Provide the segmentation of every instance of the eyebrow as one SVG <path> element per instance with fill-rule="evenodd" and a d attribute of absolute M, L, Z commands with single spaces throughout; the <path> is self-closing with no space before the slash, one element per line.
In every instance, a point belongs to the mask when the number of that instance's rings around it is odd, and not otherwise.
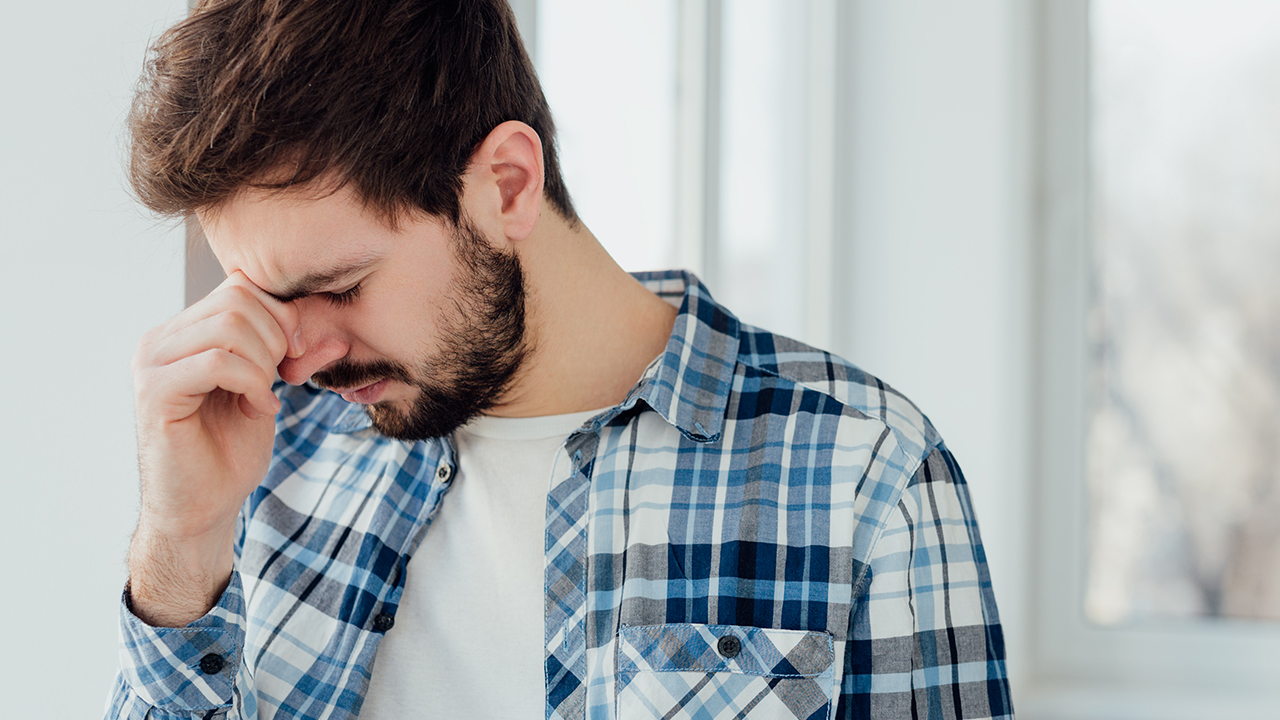
<path fill-rule="evenodd" d="M 287 303 L 337 285 L 342 281 L 358 274 L 378 262 L 381 258 L 371 255 L 358 258 L 352 262 L 309 273 L 298 279 L 290 282 L 277 292 L 264 291 L 279 302 Z"/>

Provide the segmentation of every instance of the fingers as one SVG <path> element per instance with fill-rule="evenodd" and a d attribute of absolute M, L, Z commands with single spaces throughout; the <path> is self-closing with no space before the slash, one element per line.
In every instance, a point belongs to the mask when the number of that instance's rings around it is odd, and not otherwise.
<path fill-rule="evenodd" d="M 253 284 L 243 273 L 236 271 L 207 296 L 156 330 L 156 338 L 166 342 L 157 344 L 155 354 L 170 359 L 211 347 L 219 347 L 234 352 L 238 349 L 249 350 L 240 334 L 250 331 L 258 336 L 260 343 L 252 343 L 255 351 L 259 345 L 266 350 L 272 369 L 285 357 L 299 357 L 303 352 L 298 311 L 292 303 L 282 303 Z M 200 341 L 201 337 L 215 339 L 213 343 L 198 349 L 180 344 Z M 228 347 L 222 340 L 228 343 L 240 339 L 240 348 Z M 196 325 L 201 326 L 196 333 L 189 332 Z"/>
<path fill-rule="evenodd" d="M 249 291 L 252 295 L 271 316 L 280 330 L 285 342 L 284 350 L 276 360 L 275 365 L 284 357 L 300 357 L 305 350 L 301 333 L 299 312 L 294 304 L 280 302 L 253 283 L 241 271 L 236 271 L 225 281 L 222 286 L 242 288 Z"/>
<path fill-rule="evenodd" d="M 251 420 L 255 420 L 263 417 L 265 413 L 258 411 L 250 401 L 247 396 L 243 395 L 236 396 L 237 406 L 241 413 Z"/>
<path fill-rule="evenodd" d="M 252 419 L 276 413 L 280 405 L 271 390 L 278 364 L 287 356 L 298 357 L 304 351 L 299 330 L 299 315 L 293 304 L 279 302 L 237 271 L 205 298 L 144 337 L 133 362 L 140 406 L 154 409 L 167 419 L 181 419 L 195 412 L 208 394 L 220 389 L 238 396 L 234 404 L 241 414 Z"/>
<path fill-rule="evenodd" d="M 274 369 L 278 365 L 284 343 L 280 329 L 265 311 L 254 313 L 245 308 L 226 308 L 196 320 L 157 340 L 152 347 L 152 362 L 156 365 L 165 365 L 213 349 L 221 349 L 248 360 L 266 371 Z"/>
<path fill-rule="evenodd" d="M 228 351 L 214 348 L 176 361 L 143 373 L 139 380 L 139 394 L 147 406 L 159 412 L 159 421 L 175 421 L 188 417 L 196 411 L 210 393 L 220 389 L 238 397 L 235 401 L 240 412 L 250 419 L 273 415 L 280 409 L 280 403 L 271 390 L 273 375 L 268 375 L 259 365 Z"/>
<path fill-rule="evenodd" d="M 138 360 L 145 366 L 162 365 L 215 348 L 222 349 L 252 361 L 271 375 L 285 357 L 299 357 L 303 351 L 298 312 L 292 303 L 281 303 L 248 280 L 243 274 L 237 271 L 206 297 L 166 323 L 147 334 L 140 343 Z"/>

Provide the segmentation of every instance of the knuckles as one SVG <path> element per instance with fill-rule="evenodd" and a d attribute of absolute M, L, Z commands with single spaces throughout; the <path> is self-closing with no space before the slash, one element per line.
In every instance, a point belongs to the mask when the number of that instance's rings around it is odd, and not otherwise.
<path fill-rule="evenodd" d="M 243 310 L 236 308 L 232 308 L 221 312 L 210 319 L 215 326 L 218 336 L 224 340 L 224 344 L 235 345 L 235 342 L 227 342 L 244 336 L 257 334 L 252 322 Z M 265 342 L 270 342 L 270 338 L 263 338 Z"/>
<path fill-rule="evenodd" d="M 233 283 L 219 289 L 219 292 L 235 297 L 242 302 L 249 301 L 259 303 L 257 296 L 248 288 L 242 285 Z"/>
<path fill-rule="evenodd" d="M 203 372 L 215 377 L 230 372 L 234 356 L 230 351 L 219 348 L 212 348 L 197 355 L 195 359 Z"/>

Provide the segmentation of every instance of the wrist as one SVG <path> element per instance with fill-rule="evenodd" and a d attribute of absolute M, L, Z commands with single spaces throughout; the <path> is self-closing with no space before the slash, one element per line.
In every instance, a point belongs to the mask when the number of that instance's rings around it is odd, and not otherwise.
<path fill-rule="evenodd" d="M 172 539 L 141 521 L 131 541 L 129 556 L 129 587 L 130 607 L 136 616 L 151 625 L 169 627 L 183 626 L 204 615 L 213 607 L 228 584 L 233 567 L 232 533 L 230 528 L 195 538 Z"/>

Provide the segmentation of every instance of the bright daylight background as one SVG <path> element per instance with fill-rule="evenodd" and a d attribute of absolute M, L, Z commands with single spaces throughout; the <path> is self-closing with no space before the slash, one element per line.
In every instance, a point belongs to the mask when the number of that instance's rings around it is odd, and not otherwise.
<path fill-rule="evenodd" d="M 900 388 L 931 416 L 966 471 L 978 512 L 1006 634 L 1016 706 L 1022 718 L 1094 719 L 1275 717 L 1280 630 L 1260 617 L 1275 617 L 1280 574 L 1275 471 L 1277 385 L 1277 190 L 1277 17 L 1271 3 L 1108 0 L 513 0 L 559 124 L 568 183 L 584 220 L 627 269 L 691 267 L 741 318 L 831 349 Z M 73 1 L 8 7 L 0 31 L 5 113 L 0 125 L 0 235 L 7 278 L 0 286 L 0 374 L 9 378 L 0 424 L 0 542 L 5 547 L 0 614 L 8 620 L 0 662 L 3 717 L 91 718 L 99 713 L 116 664 L 115 617 L 137 497 L 129 359 L 140 334 L 175 313 L 207 277 L 186 285 L 182 227 L 145 216 L 125 191 L 121 123 L 147 42 L 184 12 L 186 0 Z"/>

